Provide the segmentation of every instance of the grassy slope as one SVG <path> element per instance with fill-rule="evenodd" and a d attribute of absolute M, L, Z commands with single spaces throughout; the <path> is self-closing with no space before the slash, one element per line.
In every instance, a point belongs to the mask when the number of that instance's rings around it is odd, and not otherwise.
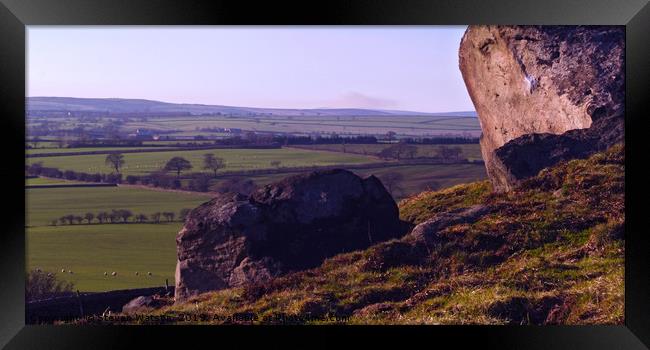
<path fill-rule="evenodd" d="M 124 154 L 125 165 L 122 170 L 123 175 L 142 175 L 161 169 L 170 158 L 178 156 L 183 157 L 190 161 L 194 167 L 191 171 L 203 171 L 203 155 L 210 152 L 225 160 L 227 171 L 254 169 L 273 168 L 270 164 L 271 161 L 278 160 L 282 162 L 281 166 L 290 167 L 301 166 L 351 164 L 379 162 L 377 158 L 360 155 L 295 149 L 224 149 L 217 150 L 176 151 L 162 152 L 128 153 Z M 105 163 L 106 155 L 78 155 L 76 156 L 63 156 L 40 158 L 28 158 L 27 163 L 42 162 L 44 166 L 55 167 L 64 170 L 72 170 L 91 173 L 108 173 L 112 171 Z"/>
<path fill-rule="evenodd" d="M 450 225 L 436 233 L 440 242 L 425 253 L 409 236 L 376 245 L 366 250 L 340 255 L 327 260 L 319 268 L 290 274 L 263 285 L 206 293 L 184 304 L 166 307 L 153 313 L 172 315 L 180 312 L 217 314 L 226 317 L 238 313 L 252 312 L 262 320 L 266 317 L 295 316 L 294 321 L 318 323 L 335 321 L 308 321 L 307 317 L 342 316 L 350 323 L 462 324 L 545 323 L 581 324 L 622 324 L 624 320 L 624 243 L 622 239 L 624 224 L 624 176 L 623 147 L 614 147 L 607 152 L 593 156 L 587 160 L 576 160 L 545 170 L 512 193 L 494 194 L 487 182 L 472 183 L 437 192 L 427 192 L 400 202 L 401 218 L 417 224 L 454 209 L 465 208 L 478 204 L 493 208 L 492 213 L 484 215 L 471 224 Z"/>

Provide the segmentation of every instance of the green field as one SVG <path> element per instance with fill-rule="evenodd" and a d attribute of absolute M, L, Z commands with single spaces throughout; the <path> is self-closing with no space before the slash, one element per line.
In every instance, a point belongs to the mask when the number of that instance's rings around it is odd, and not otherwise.
<path fill-rule="evenodd" d="M 361 155 L 283 148 L 281 149 L 229 149 L 161 152 L 131 153 L 124 154 L 125 164 L 122 170 L 123 175 L 143 175 L 161 169 L 170 158 L 178 156 L 183 157 L 190 161 L 194 167 L 191 171 L 203 171 L 202 166 L 203 154 L 212 153 L 225 160 L 226 166 L 223 170 L 228 171 L 271 168 L 270 162 L 276 160 L 281 161 L 281 166 L 289 167 L 304 166 L 321 166 L 341 164 L 354 164 L 376 162 L 380 159 Z M 42 161 L 44 166 L 90 173 L 110 173 L 111 169 L 105 163 L 106 155 L 77 155 L 75 156 L 66 156 L 39 158 L 28 158 L 26 162 L 31 163 Z"/>
<path fill-rule="evenodd" d="M 410 165 L 361 169 L 351 169 L 351 171 L 362 177 L 374 175 L 380 178 L 387 173 L 399 173 L 404 178 L 398 184 L 401 189 L 394 193 L 395 200 L 399 200 L 406 197 L 423 191 L 429 188 L 435 181 L 441 188 L 450 187 L 458 184 L 482 180 L 486 178 L 485 166 L 481 164 L 441 164 L 439 165 Z M 247 176 L 246 178 L 252 180 L 259 185 L 265 185 L 299 173 L 283 173 L 278 174 Z M 224 179 L 223 178 L 215 182 L 215 186 Z"/>
<path fill-rule="evenodd" d="M 182 146 L 186 144 L 192 144 L 209 145 L 214 144 L 214 140 L 159 140 L 157 141 L 143 141 L 142 143 L 143 145 L 164 146 L 178 146 L 178 145 Z"/>
<path fill-rule="evenodd" d="M 121 224 L 54 226 L 44 226 L 27 229 L 26 250 L 26 261 L 28 269 L 40 268 L 46 271 L 56 272 L 61 279 L 73 282 L 76 290 L 85 291 L 100 291 L 146 287 L 163 286 L 166 278 L 173 286 L 176 257 L 175 235 L 181 227 L 181 223 L 169 224 Z M 71 270 L 74 274 L 61 273 L 61 269 Z M 110 276 L 113 271 L 117 272 L 117 277 Z M 146 272 L 151 272 L 153 276 L 148 276 Z M 102 275 L 107 271 L 109 276 Z M 140 275 L 135 275 L 136 270 Z"/>
<path fill-rule="evenodd" d="M 35 154 L 58 153 L 66 153 L 89 152 L 101 151 L 108 152 L 117 152 L 131 150 L 154 150 L 157 148 L 147 147 L 81 147 L 79 148 L 43 148 L 27 149 L 25 154 Z"/>
<path fill-rule="evenodd" d="M 210 196 L 198 193 L 177 193 L 135 188 L 119 187 L 107 187 L 85 188 L 44 188 L 26 189 L 26 221 L 28 226 L 36 226 L 49 225 L 50 221 L 67 214 L 82 215 L 87 212 L 91 212 L 95 214 L 100 211 L 109 211 L 113 209 L 129 209 L 135 214 L 142 213 L 148 215 L 155 212 L 172 211 L 177 215 L 181 208 L 193 208 L 208 200 Z"/>
<path fill-rule="evenodd" d="M 345 145 L 341 144 L 319 144 L 315 145 L 309 145 L 291 146 L 300 149 L 305 149 L 329 151 L 353 153 L 358 154 L 377 155 L 383 150 L 393 145 L 390 144 L 349 144 Z M 462 151 L 461 156 L 470 160 L 481 160 L 482 158 L 481 152 L 479 144 L 458 144 L 456 145 L 444 145 L 447 147 L 460 147 Z M 438 155 L 438 151 L 443 145 L 426 144 L 421 145 L 415 145 L 418 150 L 416 157 L 434 157 Z"/>
<path fill-rule="evenodd" d="M 40 178 L 34 178 L 26 179 L 26 185 L 43 185 L 64 184 L 70 184 L 81 183 L 76 181 L 71 181 L 63 179 L 44 178 L 38 177 Z"/>
<path fill-rule="evenodd" d="M 94 224 L 46 226 L 51 220 L 66 214 L 82 214 L 89 212 L 109 211 L 113 209 L 128 209 L 136 213 L 150 214 L 157 211 L 173 211 L 177 215 L 181 208 L 193 208 L 210 199 L 209 195 L 167 192 L 125 187 L 102 187 L 96 188 L 26 189 L 27 221 L 27 269 L 39 268 L 57 273 L 75 284 L 75 288 L 84 291 L 96 291 L 164 285 L 165 278 L 174 284 L 175 248 L 175 235 L 183 224 L 179 222 L 152 224 Z M 118 273 L 118 277 L 102 276 L 104 271 Z M 60 269 L 72 270 L 73 274 L 61 274 Z M 134 275 L 136 271 L 140 272 L 139 276 Z M 149 277 L 146 272 L 153 272 Z"/>
<path fill-rule="evenodd" d="M 86 224 L 49 226 L 51 221 L 68 214 L 83 216 L 87 212 L 97 213 L 114 209 L 129 209 L 135 214 L 171 211 L 177 215 L 182 208 L 193 208 L 208 200 L 212 196 L 200 193 L 174 192 L 127 186 L 114 187 L 64 188 L 44 188 L 26 189 L 26 211 L 27 267 L 56 272 L 58 276 L 75 284 L 75 288 L 84 291 L 99 291 L 164 285 L 165 279 L 174 284 L 175 250 L 175 236 L 182 224 L 178 222 L 154 224 Z M 271 168 L 270 161 L 280 160 L 282 166 L 340 165 L 379 162 L 375 156 L 337 152 L 334 148 L 327 150 L 313 150 L 284 148 L 264 150 L 242 149 L 155 152 L 124 154 L 126 164 L 124 174 L 143 174 L 159 169 L 170 157 L 181 156 L 191 161 L 196 168 L 191 171 L 200 171 L 203 153 L 213 153 L 226 160 L 228 170 Z M 436 186 L 445 187 L 486 178 L 484 166 L 479 164 L 450 164 L 446 165 L 408 165 L 351 170 L 361 176 L 375 175 L 381 178 L 388 173 L 400 173 L 403 178 L 398 184 L 400 188 L 394 195 L 397 200 L 422 191 L 435 182 Z M 81 155 L 26 159 L 28 162 L 43 161 L 44 165 L 62 169 L 90 172 L 110 172 L 104 164 L 105 155 Z M 260 186 L 278 180 L 296 173 L 248 176 Z M 26 179 L 27 185 L 73 183 L 62 179 Z M 423 145 L 418 151 L 424 155 L 435 151 L 436 146 Z M 461 145 L 468 158 L 477 151 L 471 145 Z M 386 145 L 365 145 L 373 147 L 369 155 L 379 151 Z M 109 276 L 112 271 L 118 272 L 116 277 Z M 61 273 L 61 269 L 74 273 Z M 227 178 L 222 176 L 217 182 Z"/>
<path fill-rule="evenodd" d="M 177 131 L 173 135 L 210 135 L 215 133 L 197 131 L 197 128 L 236 128 L 244 130 L 272 132 L 308 133 L 369 134 L 386 134 L 389 130 L 401 135 L 419 136 L 432 135 L 471 133 L 478 135 L 480 131 L 478 119 L 474 117 L 444 116 L 393 115 L 389 116 L 320 116 L 316 117 L 304 116 L 239 116 L 233 117 L 215 115 L 211 116 L 189 116 L 150 118 L 145 122 L 139 121 L 126 122 L 122 127 L 122 131 L 132 131 L 138 128 L 172 131 Z"/>

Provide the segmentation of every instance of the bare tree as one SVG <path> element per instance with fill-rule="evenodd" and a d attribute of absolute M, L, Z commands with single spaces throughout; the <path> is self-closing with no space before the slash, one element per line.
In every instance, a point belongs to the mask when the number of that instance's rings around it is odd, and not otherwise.
<path fill-rule="evenodd" d="M 456 160 L 460 159 L 460 155 L 462 154 L 462 149 L 458 146 L 454 147 L 450 147 L 446 145 L 442 145 L 438 150 L 437 154 L 441 159 L 446 160 Z"/>
<path fill-rule="evenodd" d="M 403 175 L 399 173 L 395 172 L 390 172 L 384 174 L 380 176 L 382 182 L 388 191 L 392 196 L 396 196 L 398 192 L 404 191 L 400 185 L 403 180 Z"/>
<path fill-rule="evenodd" d="M 85 213 L 84 217 L 87 221 L 88 224 L 90 224 L 94 218 L 94 214 L 90 212 L 86 212 L 88 213 Z"/>
<path fill-rule="evenodd" d="M 135 216 L 135 220 L 140 223 L 142 223 L 148 221 L 148 217 L 144 214 L 139 214 Z"/>
<path fill-rule="evenodd" d="M 412 159 L 417 155 L 418 149 L 416 146 L 407 144 L 400 144 L 400 152 L 405 156 Z"/>
<path fill-rule="evenodd" d="M 109 215 L 107 212 L 103 211 L 101 212 L 99 212 L 96 217 L 100 224 L 101 224 L 108 220 L 109 216 Z"/>
<path fill-rule="evenodd" d="M 156 212 L 151 215 L 151 219 L 156 223 L 159 223 L 160 221 L 161 214 L 160 212 Z"/>
<path fill-rule="evenodd" d="M 163 212 L 162 215 L 170 222 L 174 220 L 175 214 L 174 212 Z"/>
<path fill-rule="evenodd" d="M 214 171 L 213 172 L 215 178 L 217 175 L 217 171 L 225 167 L 225 163 L 223 159 L 217 157 L 216 158 L 214 154 L 204 154 L 203 163 L 204 161 L 203 169 L 210 170 Z"/>
<path fill-rule="evenodd" d="M 115 169 L 116 173 L 120 173 L 120 170 L 125 163 L 124 156 L 120 153 L 112 153 L 108 155 L 107 156 L 105 160 L 106 165 L 108 165 Z"/>
<path fill-rule="evenodd" d="M 115 221 L 119 220 L 120 216 L 121 216 L 119 211 L 114 209 L 113 209 L 109 215 L 108 216 L 109 221 L 112 223 L 116 222 Z"/>
<path fill-rule="evenodd" d="M 72 225 L 75 218 L 76 217 L 72 214 L 69 214 L 65 216 L 65 218 L 68 222 L 71 226 Z"/>
<path fill-rule="evenodd" d="M 124 209 L 122 209 L 117 212 L 119 212 L 119 216 L 122 218 L 124 223 L 126 223 L 127 222 L 129 218 L 133 216 L 133 214 L 130 210 Z"/>

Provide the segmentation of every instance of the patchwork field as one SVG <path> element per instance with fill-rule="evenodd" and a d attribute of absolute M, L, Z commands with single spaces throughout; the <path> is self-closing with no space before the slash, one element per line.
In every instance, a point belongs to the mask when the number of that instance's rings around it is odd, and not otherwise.
<path fill-rule="evenodd" d="M 386 134 L 389 130 L 401 135 L 417 136 L 470 133 L 476 136 L 480 133 L 480 127 L 477 118 L 464 116 L 425 116 L 403 115 L 379 116 L 320 116 L 316 117 L 302 116 L 242 116 L 232 117 L 220 115 L 201 116 L 150 118 L 145 122 L 137 121 L 126 123 L 122 128 L 126 131 L 142 128 L 167 131 L 175 131 L 170 135 L 198 135 L 197 130 L 208 128 L 235 128 L 254 131 L 300 133 L 308 133 L 373 134 Z"/>
<path fill-rule="evenodd" d="M 73 282 L 79 291 L 99 291 L 164 285 L 165 279 L 174 284 L 175 252 L 175 236 L 182 224 L 177 221 L 170 223 L 154 223 L 101 224 L 97 223 L 50 226 L 52 221 L 69 214 L 81 216 L 88 212 L 95 213 L 116 209 L 129 209 L 134 215 L 142 213 L 148 216 L 155 212 L 175 212 L 177 219 L 181 209 L 195 207 L 210 199 L 210 194 L 157 190 L 123 185 L 116 187 L 62 188 L 38 188 L 26 189 L 26 209 L 27 269 L 39 268 L 56 273 L 62 279 Z M 209 152 L 225 159 L 227 171 L 274 168 L 272 161 L 280 161 L 280 167 L 313 166 L 341 166 L 382 162 L 375 154 L 388 145 L 370 145 L 347 145 L 345 150 L 359 153 L 343 153 L 340 145 L 321 145 L 308 149 L 289 148 L 275 149 L 232 149 L 125 153 L 124 175 L 143 175 L 162 168 L 167 160 L 176 156 L 187 158 L 194 166 L 191 172 L 202 171 L 202 156 Z M 484 166 L 479 164 L 449 164 L 445 165 L 404 165 L 351 170 L 361 176 L 376 175 L 381 179 L 396 175 L 400 178 L 394 183 L 393 195 L 397 201 L 428 188 L 442 188 L 486 178 Z M 42 162 L 46 166 L 75 171 L 109 173 L 112 169 L 105 165 L 105 155 L 71 155 L 26 159 L 27 163 Z M 279 174 L 248 176 L 259 185 L 264 185 L 297 173 L 286 172 Z M 26 185 L 41 185 L 75 183 L 61 179 L 34 178 L 26 180 Z M 27 152 L 68 152 L 108 150 L 104 148 L 56 149 L 31 149 Z M 466 158 L 481 157 L 477 145 L 460 145 Z M 433 156 L 439 145 L 419 145 L 418 156 Z M 212 186 L 217 185 L 229 177 L 219 177 Z M 129 147 L 118 150 L 135 149 L 139 147 Z M 118 276 L 109 276 L 114 270 Z"/>
<path fill-rule="evenodd" d="M 376 162 L 381 161 L 375 157 L 321 151 L 281 148 L 283 149 L 232 149 L 181 151 L 134 153 L 124 153 L 125 164 L 122 170 L 123 175 L 143 175 L 163 168 L 166 162 L 173 157 L 184 157 L 192 163 L 193 167 L 192 172 L 204 171 L 202 167 L 203 163 L 203 154 L 212 153 L 225 160 L 226 166 L 223 170 L 227 171 L 272 168 L 270 161 L 281 161 L 281 166 L 287 167 L 308 166 L 323 166 L 341 164 L 355 164 Z M 44 166 L 90 173 L 111 173 L 111 168 L 105 164 L 106 155 L 76 155 L 74 156 L 64 156 L 27 159 L 28 164 L 42 161 Z"/>
<path fill-rule="evenodd" d="M 441 164 L 439 165 L 409 165 L 389 167 L 383 167 L 363 169 L 351 169 L 351 171 L 363 177 L 374 175 L 380 178 L 380 179 L 390 173 L 396 173 L 402 176 L 402 180 L 398 181 L 398 190 L 393 193 L 396 200 L 399 200 L 422 191 L 433 187 L 433 185 L 443 188 L 450 187 L 462 183 L 477 181 L 487 178 L 484 165 L 480 164 Z M 264 185 L 298 173 L 284 173 L 280 174 L 262 175 L 249 176 L 245 178 L 253 180 L 257 185 Z M 215 186 L 224 179 L 223 178 L 215 182 Z"/>
<path fill-rule="evenodd" d="M 79 148 L 40 148 L 26 149 L 26 154 L 30 155 L 35 154 L 60 153 L 66 153 L 89 152 L 99 151 L 110 152 L 117 152 L 131 150 L 142 150 L 140 149 L 151 150 L 153 147 L 81 147 Z"/>
<path fill-rule="evenodd" d="M 318 144 L 316 145 L 310 145 L 290 146 L 295 148 L 338 152 L 373 155 L 377 155 L 383 150 L 393 145 L 389 144 L 349 144 L 345 145 L 341 144 Z M 457 145 L 444 145 L 447 147 L 457 147 L 461 148 L 462 152 L 461 156 L 470 160 L 481 160 L 482 158 L 479 144 L 459 144 Z M 438 152 L 443 145 L 426 144 L 421 145 L 414 145 L 418 150 L 416 157 L 434 157 L 438 155 Z"/>

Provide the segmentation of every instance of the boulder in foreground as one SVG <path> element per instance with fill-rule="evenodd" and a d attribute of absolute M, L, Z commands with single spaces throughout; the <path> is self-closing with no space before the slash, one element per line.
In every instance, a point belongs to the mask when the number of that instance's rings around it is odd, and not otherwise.
<path fill-rule="evenodd" d="M 306 269 L 317 266 L 326 258 L 345 252 L 366 248 L 374 243 L 400 237 L 403 232 L 396 203 L 377 178 L 373 176 L 363 179 L 346 170 L 330 170 L 295 176 L 265 187 L 248 196 L 237 194 L 223 194 L 194 209 L 189 215 L 184 226 L 177 236 L 176 300 L 180 301 L 203 292 L 262 282 L 287 272 Z"/>

